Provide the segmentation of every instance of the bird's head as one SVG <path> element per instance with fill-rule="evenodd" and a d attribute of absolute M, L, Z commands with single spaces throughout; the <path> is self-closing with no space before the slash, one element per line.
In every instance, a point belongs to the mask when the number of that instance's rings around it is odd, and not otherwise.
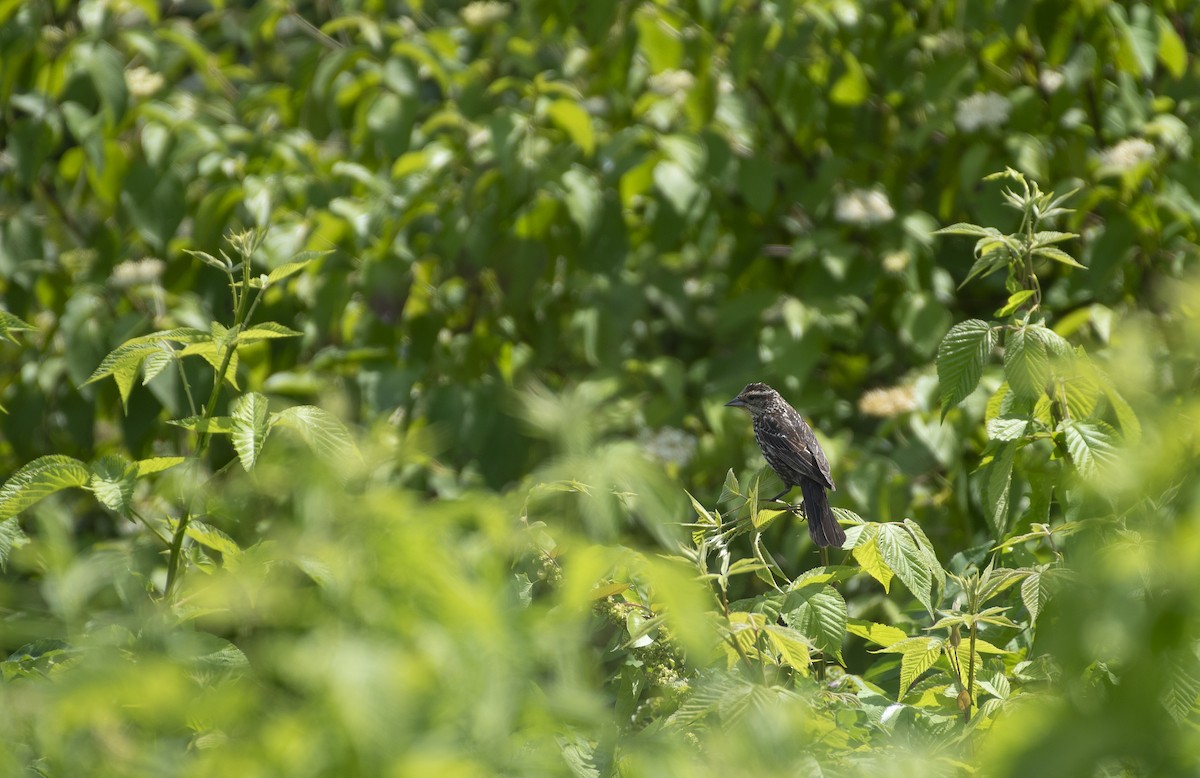
<path fill-rule="evenodd" d="M 748 384 L 732 401 L 726 402 L 726 406 L 746 408 L 753 415 L 757 415 L 770 412 L 784 401 L 774 389 L 763 383 L 756 382 Z"/>

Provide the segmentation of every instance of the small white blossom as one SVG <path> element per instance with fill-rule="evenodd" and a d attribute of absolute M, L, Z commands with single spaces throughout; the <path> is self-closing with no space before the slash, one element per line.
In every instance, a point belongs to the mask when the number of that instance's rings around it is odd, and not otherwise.
<path fill-rule="evenodd" d="M 1123 171 L 1131 170 L 1141 164 L 1154 158 L 1155 148 L 1152 144 L 1141 138 L 1127 138 L 1100 152 L 1100 163 L 1102 167 Z"/>
<path fill-rule="evenodd" d="M 165 82 L 163 76 L 143 66 L 136 66 L 125 71 L 124 76 L 128 90 L 134 97 L 148 97 L 154 94 L 162 88 Z"/>
<path fill-rule="evenodd" d="M 512 9 L 505 3 L 492 0 L 478 0 L 463 7 L 460 13 L 463 20 L 468 26 L 477 28 L 488 27 L 506 18 Z"/>
<path fill-rule="evenodd" d="M 1002 95 L 991 92 L 973 94 L 958 102 L 955 115 L 955 121 L 959 128 L 965 132 L 969 132 L 986 127 L 997 127 L 1007 122 L 1011 109 L 1011 103 Z"/>
<path fill-rule="evenodd" d="M 885 271 L 893 275 L 902 273 L 907 267 L 911 260 L 911 255 L 909 251 L 905 250 L 896 250 L 885 255 L 882 260 L 882 266 Z"/>
<path fill-rule="evenodd" d="M 869 390 L 860 397 L 858 405 L 859 411 L 865 415 L 887 418 L 891 418 L 916 409 L 916 401 L 914 391 L 911 386 L 894 386 Z"/>
<path fill-rule="evenodd" d="M 693 74 L 685 70 L 671 69 L 650 76 L 647 80 L 647 87 L 654 93 L 666 96 L 671 96 L 685 93 L 694 86 L 695 78 Z"/>
<path fill-rule="evenodd" d="M 1061 87 L 1065 80 L 1064 74 L 1060 71 L 1049 69 L 1039 72 L 1039 83 L 1041 87 L 1046 93 L 1051 94 L 1055 92 Z"/>
<path fill-rule="evenodd" d="M 139 260 L 129 260 L 121 263 L 114 268 L 109 282 L 116 288 L 125 289 L 141 286 L 157 284 L 161 278 L 165 267 L 163 261 L 153 258 L 146 258 Z"/>
<path fill-rule="evenodd" d="M 639 442 L 650 456 L 665 463 L 672 463 L 681 467 L 686 465 L 694 454 L 696 447 L 696 438 L 692 435 L 676 428 L 665 427 L 655 431 L 643 429 L 639 437 Z"/>
<path fill-rule="evenodd" d="M 838 197 L 835 207 L 835 218 L 842 223 L 864 226 L 870 226 L 884 223 L 891 220 L 895 214 L 887 196 L 883 191 L 858 189 Z"/>

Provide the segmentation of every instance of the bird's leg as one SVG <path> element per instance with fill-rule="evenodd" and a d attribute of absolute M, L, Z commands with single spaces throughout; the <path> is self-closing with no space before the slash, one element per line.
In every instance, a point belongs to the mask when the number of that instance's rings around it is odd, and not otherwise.
<path fill-rule="evenodd" d="M 768 502 L 778 502 L 783 504 L 786 510 L 794 514 L 799 513 L 799 504 L 795 504 L 789 503 L 780 499 L 790 491 L 792 487 L 788 486 L 782 491 L 767 501 Z"/>

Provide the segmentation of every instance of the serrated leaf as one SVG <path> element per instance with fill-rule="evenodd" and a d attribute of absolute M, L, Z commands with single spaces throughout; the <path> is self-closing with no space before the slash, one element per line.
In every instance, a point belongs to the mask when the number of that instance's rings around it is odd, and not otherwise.
<path fill-rule="evenodd" d="M 896 524 L 880 524 L 876 541 L 884 562 L 932 616 L 933 611 L 932 596 L 932 575 L 925 555 L 904 526 Z"/>
<path fill-rule="evenodd" d="M 1025 289 L 1014 293 L 1009 297 L 1005 306 L 995 312 L 996 317 L 1005 317 L 1011 315 L 1036 293 L 1034 289 Z"/>
<path fill-rule="evenodd" d="M 125 457 L 118 455 L 107 455 L 93 462 L 89 485 L 96 499 L 103 505 L 111 510 L 124 516 L 128 515 L 138 473 L 138 467 Z"/>
<path fill-rule="evenodd" d="M 0 522 L 0 572 L 7 572 L 7 563 L 12 551 L 24 545 L 29 542 L 27 537 L 21 529 L 16 518 L 10 518 Z"/>
<path fill-rule="evenodd" d="M 142 384 L 145 385 L 159 375 L 166 367 L 172 363 L 176 356 L 174 349 L 168 347 L 164 348 L 160 347 L 153 352 L 147 355 L 142 364 L 143 375 Z"/>
<path fill-rule="evenodd" d="M 934 231 L 930 234 L 935 235 L 957 235 L 981 237 L 998 237 L 1001 233 L 995 228 L 960 222 Z"/>
<path fill-rule="evenodd" d="M 862 570 L 878 581 L 883 587 L 886 592 L 890 591 L 890 583 L 894 575 L 883 559 L 877 544 L 875 535 L 873 532 L 871 536 L 866 542 L 861 542 L 852 549 L 852 554 Z"/>
<path fill-rule="evenodd" d="M 1025 577 L 1021 587 L 1021 594 L 1022 600 L 1030 616 L 1031 625 L 1036 622 L 1045 604 L 1049 599 L 1051 592 L 1046 579 L 1041 571 L 1036 571 Z"/>
<path fill-rule="evenodd" d="M 174 467 L 188 460 L 184 457 L 154 457 L 149 459 L 140 460 L 135 463 L 137 474 L 140 477 L 164 471 Z"/>
<path fill-rule="evenodd" d="M 1012 418 L 1003 416 L 990 420 L 986 426 L 988 439 L 999 441 L 1012 441 L 1017 440 L 1024 436 L 1029 425 L 1028 419 L 1020 418 Z"/>
<path fill-rule="evenodd" d="M 961 289 L 974 279 L 979 278 L 984 278 L 1001 269 L 1005 268 L 1008 264 L 1009 256 L 1008 252 L 993 251 L 980 254 L 971 267 L 967 275 L 957 288 Z"/>
<path fill-rule="evenodd" d="M 1065 252 L 1055 247 L 1049 246 L 1043 246 L 1032 250 L 1033 255 L 1045 258 L 1074 267 L 1083 268 L 1087 268 Z"/>
<path fill-rule="evenodd" d="M 847 625 L 847 632 L 853 634 L 879 646 L 887 647 L 909 638 L 908 634 L 904 630 L 894 626 L 856 619 L 849 619 Z"/>
<path fill-rule="evenodd" d="M 230 417 L 224 416 L 207 419 L 201 416 L 192 416 L 181 419 L 170 420 L 166 423 L 204 434 L 230 434 L 233 430 L 233 421 Z"/>
<path fill-rule="evenodd" d="M 1034 234 L 1033 238 L 1035 246 L 1044 246 L 1068 240 L 1079 237 L 1079 235 L 1075 233 L 1055 231 L 1039 231 Z"/>
<path fill-rule="evenodd" d="M 811 650 L 807 640 L 803 634 L 796 629 L 776 624 L 767 624 L 764 629 L 769 642 L 779 655 L 782 663 L 791 667 L 806 676 L 810 673 L 811 662 Z"/>
<path fill-rule="evenodd" d="M 935 606 L 939 604 L 941 595 L 945 591 L 946 574 L 939 561 L 933 545 L 918 523 L 909 518 L 905 518 L 902 523 L 913 537 L 919 550 L 923 553 L 935 585 L 932 602 Z"/>
<path fill-rule="evenodd" d="M 238 557 L 243 551 L 233 539 L 220 530 L 200 520 L 193 519 L 187 524 L 186 535 L 196 542 L 229 558 Z"/>
<path fill-rule="evenodd" d="M 111 375 L 117 383 L 123 407 L 127 407 L 128 398 L 143 362 L 148 356 L 160 350 L 160 346 L 154 344 L 129 341 L 123 344 L 108 354 L 94 372 L 81 386 L 85 386 Z"/>
<path fill-rule="evenodd" d="M 702 524 L 718 526 L 720 522 L 712 516 L 706 508 L 689 492 L 685 491 L 693 508 Z"/>
<path fill-rule="evenodd" d="M 1012 474 L 1017 446 L 1015 442 L 1002 443 L 986 467 L 987 479 L 985 489 L 987 514 L 991 525 L 997 537 L 1003 536 L 1008 526 Z"/>
<path fill-rule="evenodd" d="M 723 502 L 732 497 L 737 497 L 741 496 L 740 485 L 732 468 L 730 468 L 723 483 L 722 492 L 718 502 Z"/>
<path fill-rule="evenodd" d="M 209 332 L 189 327 L 180 327 L 167 330 L 160 331 L 128 340 L 124 345 L 134 345 L 155 344 L 162 340 L 184 344 L 188 344 L 212 340 L 212 336 Z"/>
<path fill-rule="evenodd" d="M 238 397 L 231 410 L 231 417 L 233 424 L 231 435 L 231 441 L 246 472 L 252 470 L 258 459 L 270 429 L 268 422 L 268 400 L 263 394 L 252 392 Z"/>
<path fill-rule="evenodd" d="M 206 252 L 195 250 L 184 249 L 186 253 L 208 265 L 222 271 L 228 272 L 232 267 L 232 263 L 226 258 L 223 260 L 217 258 Z"/>
<path fill-rule="evenodd" d="M 1064 436 L 1068 452 L 1079 473 L 1086 478 L 1091 479 L 1100 475 L 1102 468 L 1115 462 L 1117 458 L 1116 433 L 1109 425 L 1101 421 L 1081 421 L 1068 419 L 1060 423 L 1059 429 Z"/>
<path fill-rule="evenodd" d="M 1142 433 L 1141 425 L 1133 409 L 1106 376 L 1102 376 L 1101 386 L 1108 401 L 1112 408 L 1125 440 L 1130 443 L 1135 443 L 1140 440 Z"/>
<path fill-rule="evenodd" d="M 944 640 L 936 637 L 914 637 L 896 642 L 875 653 L 897 653 L 901 655 L 901 665 L 900 684 L 897 699 L 902 699 L 917 679 L 937 661 L 942 651 Z"/>
<path fill-rule="evenodd" d="M 304 334 L 288 328 L 275 322 L 263 322 L 252 327 L 242 330 L 237 337 L 238 346 L 269 339 L 297 337 Z"/>
<path fill-rule="evenodd" d="M 968 396 L 978 384 L 984 365 L 993 345 L 991 328 L 986 321 L 972 319 L 954 325 L 942 340 L 937 353 L 937 370 L 943 408 L 941 413 L 943 420 L 949 410 Z"/>
<path fill-rule="evenodd" d="M 0 520 L 12 518 L 51 494 L 67 488 L 84 486 L 92 475 L 83 462 L 63 455 L 47 455 L 34 460 L 18 470 L 0 488 Z"/>
<path fill-rule="evenodd" d="M 1035 400 L 1043 394 L 1049 374 L 1049 360 L 1045 341 L 1036 335 L 1028 332 L 1027 328 L 1021 328 L 1009 333 L 1005 346 L 1004 361 L 1005 374 L 1012 391 L 1022 399 Z"/>
<path fill-rule="evenodd" d="M 799 630 L 808 637 L 814 647 L 834 656 L 841 662 L 841 648 L 846 634 L 847 614 L 846 605 L 839 592 L 828 584 L 813 584 L 809 583 L 789 591 L 784 599 L 783 616 L 785 623 Z"/>
<path fill-rule="evenodd" d="M 266 277 L 266 285 L 270 286 L 298 273 L 315 261 L 334 252 L 329 251 L 310 251 L 301 253 L 294 261 L 282 264 L 270 270 Z M 253 288 L 261 288 L 263 285 L 261 277 L 252 279 L 250 285 Z"/>
<path fill-rule="evenodd" d="M 16 338 L 11 334 L 15 332 L 34 331 L 35 328 L 21 319 L 3 310 L 0 310 L 0 337 L 4 337 L 14 343 L 18 342 Z"/>
<path fill-rule="evenodd" d="M 226 346 L 212 340 L 189 344 L 179 352 L 180 357 L 197 355 L 204 359 L 213 369 L 215 373 L 220 371 L 223 363 Z M 224 378 L 235 389 L 239 389 L 236 378 L 239 363 L 236 350 L 230 356 L 229 362 L 226 368 Z"/>
<path fill-rule="evenodd" d="M 350 432 L 341 421 L 323 409 L 315 406 L 304 405 L 291 407 L 273 415 L 271 422 L 272 427 L 279 425 L 295 430 L 310 448 L 320 456 L 334 462 L 349 460 L 361 462 L 362 458 Z"/>

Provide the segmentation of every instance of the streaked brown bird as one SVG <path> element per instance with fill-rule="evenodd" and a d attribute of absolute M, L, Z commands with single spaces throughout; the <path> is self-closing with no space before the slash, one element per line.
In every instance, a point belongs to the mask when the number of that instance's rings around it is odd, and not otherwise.
<path fill-rule="evenodd" d="M 771 500 L 778 500 L 795 486 L 800 485 L 810 535 L 818 547 L 840 547 L 846 540 L 845 534 L 833 515 L 826 492 L 835 489 L 827 460 L 811 429 L 798 412 L 787 403 L 776 390 L 763 383 L 754 382 L 747 385 L 727 406 L 746 408 L 751 413 L 755 438 L 764 457 L 771 468 L 783 481 L 786 488 Z"/>

